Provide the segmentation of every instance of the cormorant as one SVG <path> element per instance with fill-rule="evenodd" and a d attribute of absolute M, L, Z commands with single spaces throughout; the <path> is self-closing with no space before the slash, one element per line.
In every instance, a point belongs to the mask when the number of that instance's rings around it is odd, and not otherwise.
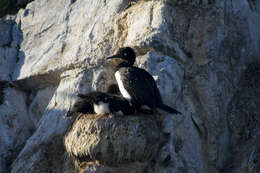
<path fill-rule="evenodd" d="M 115 77 L 119 87 L 119 89 L 124 98 L 131 102 L 137 110 L 142 111 L 145 106 L 152 110 L 156 108 L 159 108 L 167 112 L 176 114 L 180 112 L 170 107 L 163 103 L 159 90 L 154 79 L 148 72 L 143 69 L 133 66 L 136 58 L 136 55 L 133 49 L 129 47 L 120 48 L 116 55 L 106 58 L 109 59 L 118 58 L 122 60 L 115 68 Z"/>

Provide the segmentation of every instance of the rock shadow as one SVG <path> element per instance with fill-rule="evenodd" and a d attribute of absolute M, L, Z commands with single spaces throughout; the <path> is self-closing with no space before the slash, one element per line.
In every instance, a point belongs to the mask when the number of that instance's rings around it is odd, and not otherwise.
<path fill-rule="evenodd" d="M 44 82 L 45 77 L 39 76 L 30 77 L 25 79 L 17 80 L 21 73 L 21 69 L 25 63 L 26 55 L 20 48 L 24 39 L 24 35 L 20 27 L 20 24 L 15 22 L 14 17 L 11 16 L 0 18 L 0 84 L 3 83 L 3 87 L 0 87 L 0 99 L 2 106 L 0 103 L 0 110 L 1 114 L 0 118 L 1 134 L 4 133 L 1 139 L 1 148 L 0 152 L 1 157 L 0 162 L 0 172 L 11 172 L 11 166 L 29 138 L 33 135 L 37 127 L 36 126 L 32 127 L 31 125 L 35 123 L 32 121 L 33 113 L 29 117 L 27 112 L 37 112 L 38 116 L 43 115 L 48 104 L 54 95 L 56 87 L 59 83 L 59 80 L 53 83 L 48 83 Z M 9 124 L 13 121 L 15 125 L 10 128 Z M 10 104 L 12 104 L 12 110 L 10 110 Z M 37 120 L 41 119 L 37 116 Z M 16 103 L 13 106 L 12 102 Z M 18 104 L 20 100 L 22 103 Z M 4 138 L 5 136 L 9 135 L 8 137 Z M 48 89 L 49 88 L 53 88 L 55 89 Z M 56 110 L 60 112 L 61 110 Z M 28 111 L 33 110 L 35 111 Z"/>

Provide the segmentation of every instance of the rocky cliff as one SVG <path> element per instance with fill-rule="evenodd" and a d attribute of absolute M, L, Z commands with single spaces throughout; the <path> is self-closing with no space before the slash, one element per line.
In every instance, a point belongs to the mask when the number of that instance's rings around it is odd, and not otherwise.
<path fill-rule="evenodd" d="M 104 58 L 114 53 L 121 46 L 131 46 L 137 51 L 137 66 L 147 69 L 155 78 L 165 103 L 177 108 L 184 115 L 175 115 L 163 114 L 162 133 L 169 133 L 168 142 L 161 147 L 155 158 L 154 164 L 156 168 L 148 171 L 164 173 L 260 173 L 260 167 L 260 50 L 260 2 L 255 0 L 145 0 L 134 1 L 128 0 L 67 0 L 35 0 L 19 11 L 14 15 L 6 15 L 0 18 L 0 81 L 14 81 L 10 87 L 0 87 L 0 97 L 2 101 L 0 107 L 0 172 L 71 172 L 75 171 L 67 153 L 64 143 L 65 134 L 73 122 L 73 119 L 64 119 L 63 116 L 74 102 L 78 92 L 83 93 L 93 90 L 105 91 L 109 84 L 116 82 L 111 73 L 110 66 L 105 62 Z M 96 167 L 90 167 L 84 172 L 97 172 Z M 129 167 L 133 171 L 140 166 Z M 104 172 L 109 170 L 100 168 L 99 172 Z"/>

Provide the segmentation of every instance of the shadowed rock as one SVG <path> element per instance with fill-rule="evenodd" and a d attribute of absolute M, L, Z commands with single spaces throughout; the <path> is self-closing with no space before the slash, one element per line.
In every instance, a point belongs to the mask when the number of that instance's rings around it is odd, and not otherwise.
<path fill-rule="evenodd" d="M 0 106 L 2 104 L 4 97 L 4 90 L 7 86 L 7 81 L 0 81 Z"/>

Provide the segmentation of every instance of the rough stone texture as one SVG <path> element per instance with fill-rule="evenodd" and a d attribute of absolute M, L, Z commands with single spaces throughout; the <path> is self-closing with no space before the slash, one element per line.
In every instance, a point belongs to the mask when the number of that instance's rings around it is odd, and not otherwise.
<path fill-rule="evenodd" d="M 15 30 L 17 26 L 17 24 L 13 21 L 13 17 L 7 17 L 5 18 L 1 18 L 0 21 L 0 67 L 0 80 L 3 80 L 10 81 L 12 76 L 12 72 L 16 64 L 18 51 L 17 49 L 18 47 L 18 43 L 19 41 L 15 35 Z"/>
<path fill-rule="evenodd" d="M 63 78 L 60 82 L 60 84 L 56 90 L 53 94 L 48 105 L 45 110 L 45 111 L 37 125 L 38 126 L 35 132 L 29 139 L 17 158 L 14 162 L 12 166 L 12 172 L 49 172 L 55 170 L 58 172 L 64 172 L 66 167 L 66 162 L 63 162 L 67 156 L 64 153 L 65 150 L 63 142 L 63 136 L 72 121 L 71 119 L 65 119 L 64 116 L 70 105 L 75 101 L 76 91 L 78 88 L 74 86 L 80 86 L 82 85 L 84 89 L 87 83 L 88 85 L 90 84 L 86 82 L 86 78 L 82 76 L 87 74 L 87 72 L 83 73 L 76 70 L 72 71 L 67 71 L 60 76 Z M 65 171 L 72 171 L 69 169 Z M 81 81 L 84 84 L 80 84 Z M 47 157 L 49 159 L 44 159 Z M 24 164 L 29 163 L 31 164 Z"/>
<path fill-rule="evenodd" d="M 9 172 L 9 169 L 12 162 L 17 156 L 19 152 L 24 146 L 24 145 L 29 136 L 30 137 L 34 130 L 32 123 L 27 115 L 28 115 L 25 94 L 20 91 L 11 88 L 7 88 L 4 90 L 5 96 L 4 102 L 0 106 L 0 159 L 0 164 L 1 172 Z"/>
<path fill-rule="evenodd" d="M 234 101 L 229 104 L 228 113 L 228 127 L 230 131 L 230 153 L 226 171 L 231 173 L 240 171 L 245 172 L 250 172 L 255 173 L 260 172 L 260 147 L 259 149 L 260 133 L 259 129 L 260 127 L 260 111 L 259 107 L 260 101 L 260 61 L 259 61 L 249 65 L 242 76 L 238 86 L 239 86 L 236 92 L 233 97 Z"/>
<path fill-rule="evenodd" d="M 0 172 L 10 172 L 10 167 L 15 158 L 16 158 L 28 139 L 32 134 L 35 129 L 32 122 L 28 116 L 28 107 L 27 92 L 25 92 L 16 88 L 10 88 L 8 84 L 12 77 L 12 73 L 16 64 L 19 44 L 19 40 L 18 33 L 20 32 L 18 27 L 14 20 L 14 16 L 8 16 L 0 19 L 0 85 L 4 83 L 4 87 L 0 86 L 0 168 Z"/>
<path fill-rule="evenodd" d="M 39 90 L 35 93 L 30 93 L 32 94 L 28 97 L 33 99 L 30 105 L 29 110 L 29 116 L 34 124 L 35 127 L 37 127 L 40 120 L 45 110 L 45 109 L 50 101 L 56 89 L 55 87 L 50 87 L 46 88 Z"/>
<path fill-rule="evenodd" d="M 12 172 L 44 172 L 48 171 L 63 172 L 69 163 L 55 161 L 64 159 L 64 147 L 54 153 L 47 147 L 63 146 L 62 138 L 73 121 L 69 119 L 64 119 L 63 116 L 74 101 L 77 92 L 85 93 L 94 90 L 105 90 L 108 84 L 115 82 L 113 76 L 109 74 L 111 70 L 109 65 L 104 61 L 104 57 L 112 54 L 121 46 L 132 46 L 137 52 L 137 65 L 147 69 L 156 79 L 164 101 L 182 112 L 182 116 L 164 114 L 163 131 L 170 133 L 170 141 L 164 145 L 158 154 L 156 165 L 154 170 L 161 173 L 178 172 L 194 173 L 198 172 L 213 173 L 227 172 L 240 173 L 243 169 L 250 173 L 259 172 L 259 134 L 259 108 L 254 106 L 260 104 L 257 98 L 258 90 L 249 87 L 258 86 L 257 79 L 247 73 L 252 64 L 258 64 L 260 52 L 260 2 L 253 0 L 164 0 L 144 1 L 112 0 L 108 1 L 98 0 L 77 0 L 65 1 L 37 0 L 28 4 L 25 9 L 21 9 L 15 17 L 4 16 L 0 21 L 0 80 L 13 80 L 15 85 L 14 94 L 11 100 L 22 97 L 26 105 L 23 110 L 27 113 L 17 115 L 25 118 L 18 122 L 17 128 L 22 127 L 26 124 L 28 117 L 38 123 L 31 137 L 25 125 L 24 138 L 19 141 L 26 144 L 12 164 Z M 1 145 L 0 153 L 4 153 L 10 148 L 16 150 L 15 145 Z M 92 171 L 103 172 L 102 165 L 92 164 Z M 0 169 L 9 169 L 9 165 L 1 157 L 0 164 Z M 4 134 L 9 134 L 9 130 L 6 125 L 2 126 Z M 11 117 L 10 110 L 5 109 L 3 113 Z M 38 103 L 43 104 L 36 111 Z M 46 98 L 40 95 L 46 92 Z M 249 82 L 245 82 L 245 75 Z M 29 112 L 29 116 L 23 116 Z"/>
<path fill-rule="evenodd" d="M 88 165 L 94 162 L 97 162 L 102 165 L 106 166 L 116 170 L 110 172 L 130 172 L 132 168 L 128 169 L 124 168 L 120 170 L 121 165 L 142 165 L 139 172 L 143 172 L 148 167 L 148 163 L 155 159 L 160 148 L 160 144 L 165 141 L 161 132 L 157 125 L 156 119 L 152 117 L 133 116 L 129 116 L 103 115 L 93 115 L 81 115 L 76 119 L 71 128 L 66 135 L 64 143 L 65 143 L 66 150 L 71 157 L 79 164 L 76 165 Z"/>

